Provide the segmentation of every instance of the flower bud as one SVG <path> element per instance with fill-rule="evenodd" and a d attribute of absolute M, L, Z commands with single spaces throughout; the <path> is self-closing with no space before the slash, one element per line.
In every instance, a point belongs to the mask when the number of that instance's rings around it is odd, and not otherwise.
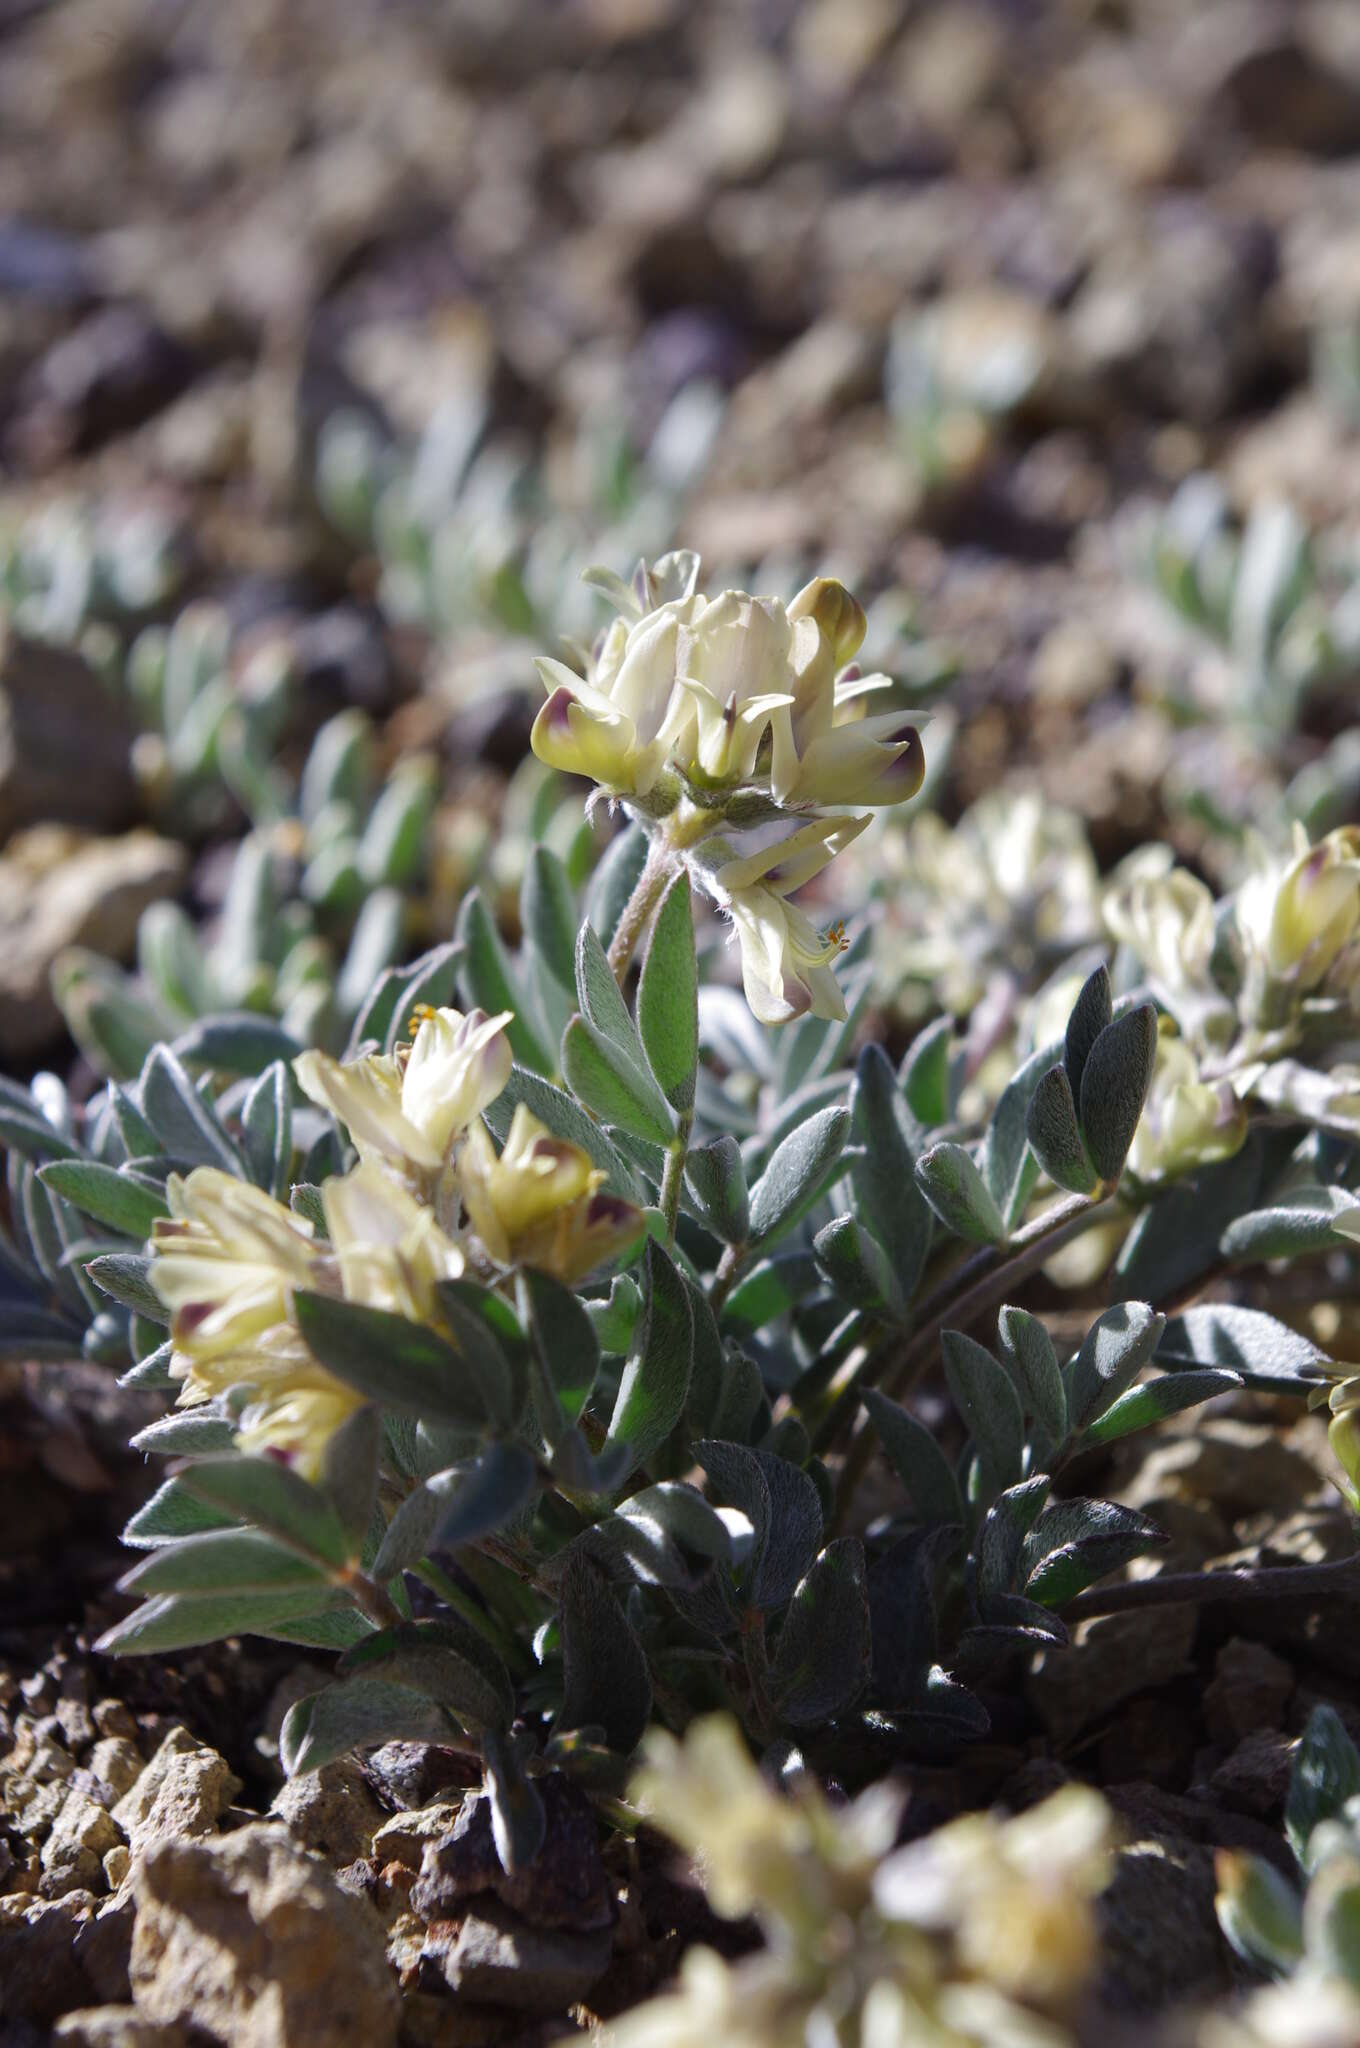
<path fill-rule="evenodd" d="M 795 621 L 807 617 L 815 621 L 832 652 L 835 668 L 840 669 L 852 660 L 863 642 L 867 628 L 866 614 L 856 598 L 837 579 L 817 577 L 803 587 L 788 606 L 788 617 Z"/>
<path fill-rule="evenodd" d="M 1311 847 L 1303 828 L 1297 825 L 1293 857 L 1286 863 L 1264 863 L 1243 885 L 1237 899 L 1237 921 L 1244 938 L 1272 981 L 1290 982 L 1302 993 L 1317 988 L 1360 925 L 1360 827 L 1340 827 Z"/>

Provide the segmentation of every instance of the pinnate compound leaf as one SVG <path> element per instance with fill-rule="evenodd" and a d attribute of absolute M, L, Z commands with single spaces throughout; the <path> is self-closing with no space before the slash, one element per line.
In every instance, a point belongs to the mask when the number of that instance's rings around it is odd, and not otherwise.
<path fill-rule="evenodd" d="M 1065 1067 L 1056 1063 L 1041 1077 L 1034 1090 L 1027 1113 L 1027 1133 L 1030 1144 L 1043 1169 L 1055 1183 L 1073 1193 L 1090 1194 L 1096 1189 L 1098 1177 L 1084 1147 L 1070 1082 Z"/>
<path fill-rule="evenodd" d="M 971 1243 L 998 1244 L 1004 1241 L 1006 1228 L 1002 1214 L 968 1148 L 946 1140 L 923 1154 L 916 1164 L 916 1179 L 930 1207 L 953 1232 Z"/>
<path fill-rule="evenodd" d="M 1038 1318 L 1018 1307 L 1003 1305 L 998 1318 L 998 1335 L 1001 1361 L 1009 1373 L 1019 1395 L 1025 1415 L 1034 1419 L 1056 1445 L 1067 1431 L 1067 1403 L 1061 1372 L 1049 1334 Z"/>
<path fill-rule="evenodd" d="M 751 1242 L 766 1246 L 800 1219 L 820 1198 L 838 1166 L 850 1126 L 849 1110 L 839 1107 L 827 1107 L 806 1119 L 779 1143 L 750 1195 Z"/>
<path fill-rule="evenodd" d="M 559 1721 L 564 1729 L 599 1726 L 610 1748 L 627 1755 L 635 1748 L 651 1716 L 652 1688 L 646 1657 L 613 1591 L 600 1568 L 578 1548 L 569 1555 L 562 1575 L 560 1619 L 564 1668 L 564 1699 Z"/>
<path fill-rule="evenodd" d="M 381 1405 L 431 1419 L 475 1428 L 486 1421 L 486 1410 L 475 1381 L 458 1352 L 432 1330 L 396 1314 L 304 1290 L 294 1292 L 294 1310 L 300 1330 L 313 1356 L 335 1377 Z"/>
<path fill-rule="evenodd" d="M 457 1739 L 453 1723 L 443 1708 L 417 1689 L 366 1675 L 340 1680 L 295 1703 L 285 1717 L 280 1736 L 280 1758 L 289 1777 L 306 1774 L 357 1749 L 369 1749 L 394 1740 L 448 1744 Z"/>
<path fill-rule="evenodd" d="M 859 1540 L 841 1537 L 826 1547 L 795 1589 L 781 1627 L 769 1674 L 770 1697 L 782 1719 L 791 1726 L 820 1726 L 851 1703 L 864 1684 L 868 1671 L 870 1644 L 869 1610 L 864 1552 Z"/>
<path fill-rule="evenodd" d="M 945 1378 L 953 1401 L 968 1429 L 979 1458 L 986 1494 L 992 1496 L 1017 1482 L 1020 1478 L 1024 1439 L 1023 1417 L 1019 1398 L 1005 1369 L 978 1343 L 960 1331 L 946 1330 L 941 1336 Z"/>
<path fill-rule="evenodd" d="M 57 1160 L 38 1168 L 38 1177 L 47 1188 L 108 1229 L 142 1241 L 149 1238 L 154 1221 L 169 1214 L 161 1185 L 132 1169 L 116 1169 L 91 1160 Z"/>
<path fill-rule="evenodd" d="M 1134 1381 L 1153 1356 L 1166 1325 L 1166 1317 L 1155 1313 L 1148 1304 L 1134 1301 L 1117 1304 L 1105 1312 L 1089 1330 L 1078 1352 L 1065 1370 L 1065 1383 L 1071 1427 L 1078 1432 L 1089 1428 Z"/>
<path fill-rule="evenodd" d="M 637 995 L 638 1031 L 653 1075 L 673 1110 L 683 1113 L 693 1109 L 698 1061 L 698 978 L 689 877 L 683 868 L 665 889 L 642 966 Z"/>
<path fill-rule="evenodd" d="M 1079 1499 L 1056 1502 L 1040 1518 L 1025 1546 L 1025 1597 L 1055 1611 L 1101 1577 L 1168 1541 L 1166 1535 L 1153 1523 L 1132 1509 L 1104 1500 Z"/>
<path fill-rule="evenodd" d="M 239 1456 L 201 1460 L 185 1467 L 174 1475 L 191 1495 L 225 1512 L 238 1515 L 323 1563 L 343 1567 L 354 1562 L 358 1552 L 339 1515 L 324 1493 L 287 1467 L 265 1458 Z"/>
<path fill-rule="evenodd" d="M 607 1438 L 607 1445 L 626 1445 L 634 1468 L 645 1463 L 666 1440 L 683 1415 L 691 1377 L 694 1346 L 692 1311 L 685 1283 L 674 1263 L 654 1240 L 648 1240 L 645 1253 L 646 1295 L 635 1346 L 624 1367 Z"/>
<path fill-rule="evenodd" d="M 1107 967 L 1102 962 L 1083 984 L 1068 1020 L 1063 1051 L 1063 1063 L 1074 1101 L 1079 1101 L 1085 1070 L 1095 1043 L 1113 1019 L 1112 989 Z"/>
<path fill-rule="evenodd" d="M 884 1451 L 906 1491 L 916 1516 L 926 1525 L 961 1524 L 965 1518 L 963 1502 L 952 1467 L 930 1431 L 908 1411 L 879 1390 L 869 1388 L 862 1397 Z"/>

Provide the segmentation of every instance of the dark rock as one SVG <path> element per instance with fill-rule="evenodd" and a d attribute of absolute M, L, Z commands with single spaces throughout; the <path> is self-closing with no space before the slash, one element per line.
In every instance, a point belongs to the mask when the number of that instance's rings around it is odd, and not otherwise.
<path fill-rule="evenodd" d="M 160 411 L 186 387 L 193 370 L 193 357 L 135 305 L 118 305 L 97 312 L 52 346 L 36 366 L 20 401 L 20 417 L 12 433 L 20 452 L 31 462 L 44 464 L 63 454 L 91 449 L 134 427 Z"/>
<path fill-rule="evenodd" d="M 1237 59 L 1221 79 L 1208 110 L 1211 116 L 1225 114 L 1253 142 L 1262 148 L 1295 150 L 1321 157 L 1345 156 L 1360 148 L 1360 82 L 1326 63 L 1320 56 L 1290 37 L 1268 46 L 1251 49 Z"/>
<path fill-rule="evenodd" d="M 502 1868 L 493 1837 L 490 1799 L 483 1795 L 465 1802 L 448 1836 L 425 1844 L 419 1878 L 411 1893 L 411 1908 L 430 1923 L 457 1917 L 469 1900 L 490 1893 L 540 1927 L 597 1928 L 610 1925 L 614 1917 L 613 1899 L 599 1849 L 597 1823 L 586 1796 L 559 1772 L 536 1781 L 546 1814 L 546 1832 L 540 1854 L 511 1875 Z"/>
<path fill-rule="evenodd" d="M 1281 1813 L 1287 1796 L 1296 1744 L 1292 1738 L 1275 1730 L 1259 1729 L 1245 1736 L 1228 1758 L 1212 1773 L 1209 1792 L 1226 1806 L 1263 1818 Z"/>
<path fill-rule="evenodd" d="M 371 1788 L 388 1809 L 416 1810 L 431 1804 L 448 1788 L 466 1788 L 480 1783 L 480 1769 L 460 1752 L 444 1746 L 414 1742 L 390 1742 L 370 1753 L 363 1768 Z"/>
<path fill-rule="evenodd" d="M 547 1929 L 529 1924 L 503 1904 L 486 1899 L 456 1927 L 441 1921 L 428 1930 L 423 1948 L 424 1974 L 436 1972 L 463 1999 L 540 2012 L 560 2011 L 581 1999 L 609 1966 L 613 1937 L 607 1928 L 584 1933 L 563 1928 Z"/>
<path fill-rule="evenodd" d="M 132 725 L 93 669 L 75 650 L 25 638 L 10 630 L 0 650 L 0 844 L 21 827 L 36 823 L 64 823 L 103 833 L 129 824 L 137 812 L 137 793 L 130 763 Z"/>
<path fill-rule="evenodd" d="M 1215 1741 L 1227 1746 L 1256 1731 L 1281 1728 L 1295 1683 L 1291 1667 L 1262 1643 L 1234 1636 L 1218 1651 L 1214 1679 L 1205 1690 L 1203 1701 L 1205 1725 Z"/>

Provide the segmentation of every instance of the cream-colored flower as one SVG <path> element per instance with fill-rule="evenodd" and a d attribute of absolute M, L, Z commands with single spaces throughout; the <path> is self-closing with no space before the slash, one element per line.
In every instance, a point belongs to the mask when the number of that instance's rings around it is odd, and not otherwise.
<path fill-rule="evenodd" d="M 293 1064 L 298 1083 L 310 1100 L 328 1109 L 346 1126 L 362 1160 L 379 1160 L 404 1173 L 429 1174 L 443 1167 L 454 1142 L 505 1087 L 513 1058 L 505 1031 L 511 1012 L 490 1017 L 478 1009 L 465 1014 L 447 1007 L 424 1016 L 406 1057 L 370 1055 L 344 1063 L 314 1049 L 297 1056 Z"/>
<path fill-rule="evenodd" d="M 1360 927 L 1360 827 L 1340 827 L 1312 846 L 1303 827 L 1296 823 L 1292 853 L 1286 861 L 1263 856 L 1238 893 L 1235 918 L 1244 940 L 1272 981 L 1288 982 L 1304 993 L 1316 988 Z"/>
<path fill-rule="evenodd" d="M 1248 1111 L 1227 1082 L 1212 1085 L 1200 1081 L 1198 1059 L 1167 1016 L 1160 1019 L 1156 1062 L 1148 1096 L 1127 1157 L 1127 1168 L 1140 1182 L 1153 1183 L 1166 1181 L 1212 1161 L 1233 1156 L 1245 1141 L 1248 1125 Z"/>
<path fill-rule="evenodd" d="M 864 637 L 864 614 L 856 600 L 835 581 L 817 578 L 786 607 L 780 600 L 730 589 L 711 599 L 696 592 L 697 558 L 671 557 L 629 586 L 596 571 L 592 575 L 624 611 L 602 640 L 584 678 L 550 658 L 536 663 L 549 696 L 533 726 L 532 747 L 551 766 L 590 777 L 614 795 L 647 799 L 667 766 L 685 779 L 696 802 L 740 786 L 762 785 L 775 802 L 802 808 L 848 803 L 892 804 L 915 792 L 925 772 L 919 733 L 900 711 L 864 718 L 866 696 L 889 684 L 887 677 L 838 676 Z M 676 592 L 643 609 L 660 591 Z"/>
<path fill-rule="evenodd" d="M 1162 847 L 1140 849 L 1104 897 L 1102 911 L 1106 928 L 1114 939 L 1130 946 L 1154 984 L 1167 991 L 1198 990 L 1208 982 L 1210 957 L 1214 946 L 1214 898 L 1206 885 L 1186 870 L 1169 866 L 1170 853 Z"/>
<path fill-rule="evenodd" d="M 813 878 L 870 823 L 869 817 L 816 819 L 794 831 L 758 834 L 763 841 L 751 854 L 722 859 L 705 877 L 720 906 L 729 912 L 739 942 L 745 996 L 760 1022 L 776 1025 L 806 1014 L 842 1021 L 847 1013 L 831 964 L 845 947 L 839 928 L 823 937 L 806 913 L 786 899 Z"/>
<path fill-rule="evenodd" d="M 659 1729 L 647 1735 L 644 1766 L 633 1781 L 633 1796 L 649 1819 L 698 1859 L 705 1890 L 715 1911 L 727 1918 L 740 1918 L 758 1908 L 779 1910 L 789 1889 L 788 1864 L 809 1852 L 813 1838 L 809 1815 L 803 1807 L 778 1793 L 758 1771 L 733 1719 L 716 1713 L 691 1723 L 682 1742 Z"/>
<path fill-rule="evenodd" d="M 439 1281 L 461 1277 L 465 1264 L 462 1250 L 441 1230 L 432 1209 L 391 1178 L 381 1167 L 370 1161 L 324 1183 L 320 1197 L 345 1299 L 423 1322 L 435 1316 Z"/>
<path fill-rule="evenodd" d="M 184 1177 L 172 1174 L 165 1185 L 169 1217 L 157 1219 L 153 1229 L 150 1280 L 171 1315 L 171 1334 L 177 1351 L 201 1361 L 236 1352 L 287 1318 L 288 1289 L 313 1285 L 322 1255 L 309 1224 L 264 1192 L 214 1167 L 197 1167 Z"/>
<path fill-rule="evenodd" d="M 640 1210 L 603 1190 L 604 1175 L 583 1150 L 555 1136 L 521 1104 L 516 1107 L 503 1151 L 498 1156 L 484 1125 L 474 1125 L 458 1157 L 459 1183 L 470 1226 L 495 1264 L 535 1266 L 568 1283 L 579 1280 L 636 1241 L 644 1225 Z"/>
<path fill-rule="evenodd" d="M 363 1404 L 365 1397 L 333 1380 L 326 1386 L 300 1386 L 250 1402 L 240 1413 L 236 1438 L 237 1448 L 250 1455 L 272 1457 L 296 1470 L 304 1478 L 313 1482 L 319 1477 L 327 1443 L 338 1428 Z"/>
<path fill-rule="evenodd" d="M 1097 1953 L 1098 1939 L 1092 1903 L 1110 1877 L 1111 1830 L 1108 1809 L 1095 1791 L 1073 1783 L 1019 1817 L 1001 1823 L 993 1815 L 973 1815 L 953 1822 L 889 1858 L 875 1879 L 874 1898 L 884 1916 L 929 1929 L 952 1930 L 956 1954 L 964 1969 L 1013 1996 L 1045 2005 L 1059 2003 L 1082 1983 Z"/>

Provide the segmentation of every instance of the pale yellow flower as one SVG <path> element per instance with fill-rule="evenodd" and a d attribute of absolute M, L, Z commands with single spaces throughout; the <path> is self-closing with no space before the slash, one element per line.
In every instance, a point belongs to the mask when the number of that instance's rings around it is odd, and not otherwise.
<path fill-rule="evenodd" d="M 1205 884 L 1184 869 L 1168 867 L 1170 855 L 1161 847 L 1144 849 L 1128 863 L 1101 903 L 1104 921 L 1111 937 L 1130 946 L 1155 984 L 1173 993 L 1206 985 L 1214 938 L 1214 898 Z"/>
<path fill-rule="evenodd" d="M 214 1167 L 197 1167 L 184 1177 L 172 1174 L 165 1185 L 169 1217 L 157 1219 L 153 1229 L 150 1280 L 171 1315 L 171 1333 L 176 1350 L 201 1361 L 238 1351 L 286 1318 L 288 1289 L 313 1285 L 322 1254 L 310 1225 L 264 1192 Z"/>
<path fill-rule="evenodd" d="M 319 1477 L 328 1441 L 338 1428 L 363 1404 L 365 1397 L 333 1380 L 326 1386 L 303 1386 L 268 1395 L 247 1405 L 240 1414 L 236 1443 L 245 1454 L 272 1457 L 296 1470 L 304 1478 L 313 1482 Z"/>
<path fill-rule="evenodd" d="M 1148 1096 L 1127 1157 L 1128 1171 L 1145 1184 L 1166 1181 L 1200 1166 L 1236 1154 L 1246 1139 L 1248 1124 L 1247 1108 L 1226 1082 L 1213 1085 L 1200 1081 L 1198 1060 L 1165 1015 L 1160 1019 L 1156 1061 Z"/>
<path fill-rule="evenodd" d="M 511 1012 L 490 1017 L 478 1009 L 465 1014 L 447 1007 L 423 1017 L 407 1056 L 369 1055 L 344 1063 L 314 1049 L 297 1056 L 293 1064 L 298 1082 L 309 1099 L 328 1109 L 345 1125 L 362 1160 L 380 1160 L 402 1173 L 429 1174 L 444 1167 L 453 1143 L 506 1086 L 513 1057 L 505 1031 Z"/>
<path fill-rule="evenodd" d="M 1303 993 L 1316 988 L 1360 927 L 1360 827 L 1340 827 L 1312 846 L 1303 827 L 1296 823 L 1292 855 L 1286 860 L 1263 858 L 1237 894 L 1236 919 L 1244 940 L 1272 981 L 1289 982 Z"/>
<path fill-rule="evenodd" d="M 441 1230 L 432 1209 L 392 1179 L 382 1168 L 368 1161 L 322 1185 L 321 1201 L 345 1299 L 423 1322 L 435 1316 L 439 1281 L 461 1277 L 465 1264 L 462 1250 Z"/>
<path fill-rule="evenodd" d="M 1093 1903 L 1111 1874 L 1111 1829 L 1108 1808 L 1093 1790 L 1073 1783 L 1019 1817 L 1002 1822 L 991 1815 L 971 1815 L 951 1823 L 889 1858 L 875 1879 L 875 1899 L 881 1914 L 927 1929 L 952 1930 L 955 1951 L 964 1969 L 1011 1995 L 1044 2005 L 1063 2001 L 1085 1978 L 1097 1953 L 1098 1939 Z"/>
<path fill-rule="evenodd" d="M 459 1184 L 469 1223 L 489 1257 L 499 1265 L 528 1264 L 568 1282 L 579 1280 L 636 1240 L 643 1226 L 641 1213 L 632 1205 L 603 1191 L 604 1175 L 581 1149 L 555 1136 L 522 1105 L 517 1105 L 503 1151 L 498 1156 L 484 1125 L 474 1125 L 458 1157 Z"/>
<path fill-rule="evenodd" d="M 691 1723 L 682 1742 L 658 1729 L 646 1737 L 644 1766 L 633 1780 L 633 1797 L 646 1816 L 698 1859 L 705 1890 L 716 1913 L 737 1919 L 760 1907 L 779 1909 L 789 1887 L 786 1865 L 810 1851 L 813 1839 L 810 1817 L 803 1807 L 779 1793 L 759 1772 L 733 1719 L 717 1713 Z"/>
<path fill-rule="evenodd" d="M 817 874 L 870 823 L 866 817 L 816 819 L 792 833 L 769 838 L 756 852 L 722 861 L 712 873 L 712 888 L 720 904 L 731 916 L 740 947 L 744 991 L 753 1012 L 762 1023 L 779 1024 L 806 1014 L 843 1021 L 847 1011 L 831 965 L 845 945 L 839 929 L 823 937 L 806 913 L 786 899 Z"/>

